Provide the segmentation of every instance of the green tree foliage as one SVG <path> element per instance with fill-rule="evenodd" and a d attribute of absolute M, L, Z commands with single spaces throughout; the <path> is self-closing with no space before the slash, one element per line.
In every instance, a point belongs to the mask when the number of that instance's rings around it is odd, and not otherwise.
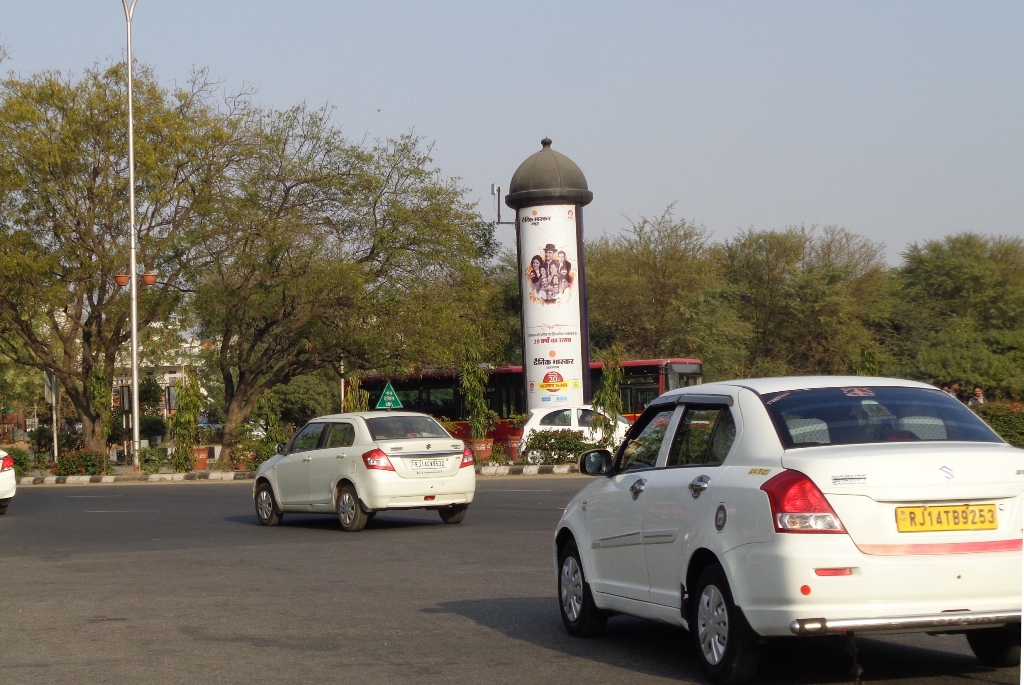
<path fill-rule="evenodd" d="M 695 356 L 703 359 L 714 376 L 734 376 L 744 360 L 743 348 L 749 333 L 749 325 L 742 320 L 733 304 L 738 295 L 725 277 L 725 272 L 705 229 L 683 220 L 674 220 L 670 207 L 660 217 L 636 221 L 621 236 L 600 238 L 586 246 L 587 277 L 592 343 L 595 358 L 602 356 L 602 351 L 618 344 L 626 356 L 636 358 Z"/>
<path fill-rule="evenodd" d="M 594 392 L 592 405 L 596 413 L 593 423 L 593 428 L 600 433 L 599 445 L 610 447 L 614 445 L 617 420 L 623 409 L 623 404 L 619 389 L 624 375 L 620 363 L 621 359 L 618 349 L 612 348 L 605 358 L 601 387 Z"/>
<path fill-rule="evenodd" d="M 841 228 L 828 226 L 820 231 L 800 227 L 777 231 L 745 231 L 723 247 L 728 280 L 739 295 L 732 303 L 742 303 L 738 313 L 751 332 L 746 345 L 746 375 L 821 374 L 852 374 L 860 365 L 862 349 L 874 340 L 876 331 L 884 330 L 888 321 L 890 304 L 887 273 L 881 246 Z"/>
<path fill-rule="evenodd" d="M 54 371 L 77 412 L 89 450 L 105 451 L 109 401 L 92 390 L 112 385 L 117 355 L 129 338 L 127 289 L 118 288 L 112 277 L 128 265 L 126 70 L 122 64 L 108 69 L 91 69 L 76 77 L 49 71 L 23 78 L 12 75 L 0 82 L 0 274 L 0 351 L 24 366 Z M 200 75 L 185 88 L 168 91 L 159 86 L 151 71 L 141 66 L 135 73 L 134 91 L 137 180 L 138 245 L 141 267 L 161 274 L 161 285 L 140 289 L 139 318 L 142 329 L 167 316 L 179 301 L 181 281 L 197 263 L 211 223 L 206 217 L 230 156 L 223 151 L 232 139 L 228 118 L 212 105 L 211 91 Z M 95 373 L 104 383 L 92 383 Z"/>
<path fill-rule="evenodd" d="M 139 397 L 140 409 L 147 414 L 154 415 L 159 413 L 162 405 L 164 390 L 153 376 L 146 375 L 139 381 Z"/>
<path fill-rule="evenodd" d="M 202 395 L 196 374 L 185 368 L 181 377 L 176 386 L 176 411 L 169 419 L 169 435 L 174 444 L 174 451 L 170 459 L 175 471 L 188 471 L 193 468 L 194 454 L 193 450 L 199 443 L 199 439 L 197 421 L 203 409 Z"/>
<path fill-rule="evenodd" d="M 988 237 L 972 233 L 965 233 L 909 246 L 904 255 L 904 264 L 896 275 L 901 294 L 896 316 L 899 336 L 895 343 L 903 363 L 899 371 L 909 376 L 936 383 L 953 378 L 968 387 L 978 384 L 994 395 L 1018 398 L 1024 397 L 1024 239 L 1017 237 Z"/>

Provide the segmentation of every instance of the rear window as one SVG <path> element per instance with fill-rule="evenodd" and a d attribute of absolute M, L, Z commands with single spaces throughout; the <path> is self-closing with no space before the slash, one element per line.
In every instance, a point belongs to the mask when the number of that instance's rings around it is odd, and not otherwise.
<path fill-rule="evenodd" d="M 894 387 L 845 387 L 801 390 L 764 394 L 762 398 L 783 444 L 787 449 L 813 446 L 912 441 L 942 441 L 1003 442 L 1000 438 L 977 416 L 954 398 L 938 390 Z"/>
<path fill-rule="evenodd" d="M 365 419 L 373 441 L 415 438 L 449 438 L 448 433 L 432 418 L 425 416 L 396 416 Z"/>

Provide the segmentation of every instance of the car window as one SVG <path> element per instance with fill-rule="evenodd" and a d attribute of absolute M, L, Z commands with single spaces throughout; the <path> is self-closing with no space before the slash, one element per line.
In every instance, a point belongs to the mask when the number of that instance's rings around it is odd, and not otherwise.
<path fill-rule="evenodd" d="M 654 467 L 673 415 L 675 407 L 670 406 L 666 407 L 652 415 L 650 420 L 640 431 L 637 435 L 628 442 L 623 451 L 619 469 L 625 471 L 640 470 Z"/>
<path fill-rule="evenodd" d="M 593 410 L 585 409 L 577 409 L 577 419 L 579 427 L 584 428 L 592 428 L 596 415 Z"/>
<path fill-rule="evenodd" d="M 306 426 L 294 437 L 291 447 L 291 452 L 302 452 L 316 449 L 322 432 L 325 426 L 323 423 L 311 423 Z"/>
<path fill-rule="evenodd" d="M 433 418 L 426 416 L 387 416 L 389 417 L 371 418 L 365 420 L 373 441 L 416 438 L 450 438 L 448 434 Z"/>
<path fill-rule="evenodd" d="M 706 464 L 720 464 L 724 462 L 736 438 L 736 426 L 734 417 L 728 408 L 723 408 L 716 423 L 706 458 Z"/>
<path fill-rule="evenodd" d="M 324 442 L 324 448 L 331 448 L 348 447 L 354 445 L 355 434 L 355 430 L 353 425 L 349 423 L 332 423 L 329 427 L 329 431 Z"/>
<path fill-rule="evenodd" d="M 543 426 L 559 426 L 566 427 L 571 426 L 571 414 L 569 409 L 564 409 L 551 412 L 541 417 L 539 424 Z"/>
<path fill-rule="evenodd" d="M 934 388 L 878 387 L 839 387 L 789 391 L 766 394 L 761 398 L 786 449 L 825 445 L 863 444 L 902 441 L 948 441 L 1003 442 L 978 416 L 952 397 Z"/>
<path fill-rule="evenodd" d="M 720 422 L 723 414 L 729 415 L 728 408 L 722 407 L 688 407 L 679 425 L 669 452 L 666 466 L 686 466 L 706 463 L 709 446 Z M 720 458 L 714 463 L 720 463 Z"/>

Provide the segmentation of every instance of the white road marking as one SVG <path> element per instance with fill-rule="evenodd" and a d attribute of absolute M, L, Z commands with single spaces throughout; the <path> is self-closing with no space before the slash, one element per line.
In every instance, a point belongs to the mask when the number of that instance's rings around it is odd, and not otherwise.
<path fill-rule="evenodd" d="M 159 511 L 160 510 L 90 510 L 85 513 L 147 513 Z"/>

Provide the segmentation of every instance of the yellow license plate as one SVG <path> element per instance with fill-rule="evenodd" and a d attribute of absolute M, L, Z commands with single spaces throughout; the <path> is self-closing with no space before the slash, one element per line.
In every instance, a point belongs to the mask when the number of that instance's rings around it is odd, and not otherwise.
<path fill-rule="evenodd" d="M 905 507 L 896 508 L 897 528 L 899 532 L 920 532 L 970 530 L 992 530 L 999 527 L 995 504 L 965 505 Z"/>

